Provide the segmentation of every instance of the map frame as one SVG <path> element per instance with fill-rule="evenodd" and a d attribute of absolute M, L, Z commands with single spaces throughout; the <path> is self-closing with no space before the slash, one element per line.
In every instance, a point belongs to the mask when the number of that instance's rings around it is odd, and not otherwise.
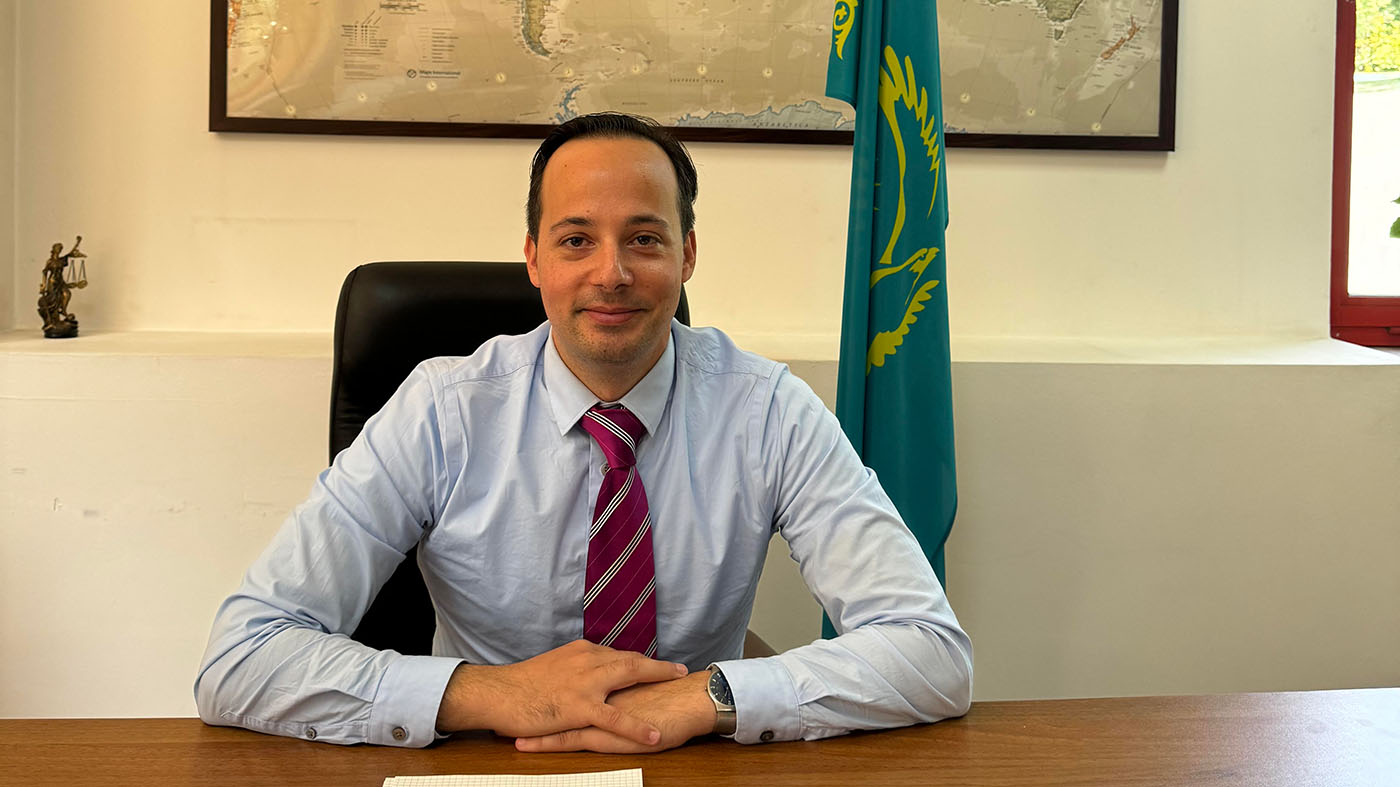
<path fill-rule="evenodd" d="M 241 117 L 227 114 L 228 32 L 229 0 L 210 0 L 210 74 L 208 131 L 213 132 L 467 138 L 502 138 L 543 139 L 555 125 L 549 124 Z M 1158 88 L 1158 129 L 1156 135 L 1120 136 L 1101 134 L 1048 134 L 944 132 L 946 146 L 956 148 L 1154 151 L 1166 152 L 1175 151 L 1175 131 L 1179 0 L 1163 0 L 1161 38 L 1161 79 Z M 691 126 L 667 126 L 668 131 L 682 141 L 799 144 L 851 145 L 854 132 L 823 129 L 712 128 Z"/>

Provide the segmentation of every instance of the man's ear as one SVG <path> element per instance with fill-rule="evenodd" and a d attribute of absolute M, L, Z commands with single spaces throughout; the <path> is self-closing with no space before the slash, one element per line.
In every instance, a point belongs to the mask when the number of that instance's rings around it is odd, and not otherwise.
<path fill-rule="evenodd" d="M 687 235 L 683 250 L 682 283 L 688 282 L 693 274 L 696 260 L 696 233 L 692 229 Z"/>
<path fill-rule="evenodd" d="M 537 247 L 535 239 L 527 233 L 524 244 L 524 253 L 528 274 L 533 285 L 538 288 L 540 285 L 537 262 Z"/>

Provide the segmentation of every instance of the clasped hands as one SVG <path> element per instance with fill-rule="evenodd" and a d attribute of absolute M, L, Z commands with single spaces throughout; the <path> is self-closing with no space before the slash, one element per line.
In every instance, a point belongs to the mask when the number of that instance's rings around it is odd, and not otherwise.
<path fill-rule="evenodd" d="M 580 639 L 516 664 L 497 666 L 459 665 L 448 682 L 439 711 L 436 728 L 442 732 L 484 728 L 516 739 L 516 749 L 527 752 L 590 751 L 617 753 L 654 752 L 676 747 L 693 737 L 714 731 L 716 712 L 706 690 L 709 672 L 688 673 L 685 665 L 650 659 L 636 652 L 618 651 Z"/>

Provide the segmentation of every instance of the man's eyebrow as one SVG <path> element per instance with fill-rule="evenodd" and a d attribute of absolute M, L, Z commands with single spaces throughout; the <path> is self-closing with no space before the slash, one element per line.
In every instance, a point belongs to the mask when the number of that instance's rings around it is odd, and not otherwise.
<path fill-rule="evenodd" d="M 570 216 L 557 221 L 548 228 L 550 234 L 563 227 L 577 226 L 580 227 L 589 227 L 593 226 L 593 222 L 586 218 L 579 216 Z"/>
<path fill-rule="evenodd" d="M 635 225 L 654 224 L 669 228 L 669 222 L 662 216 L 651 214 L 640 214 L 628 218 L 627 223 L 630 226 Z"/>

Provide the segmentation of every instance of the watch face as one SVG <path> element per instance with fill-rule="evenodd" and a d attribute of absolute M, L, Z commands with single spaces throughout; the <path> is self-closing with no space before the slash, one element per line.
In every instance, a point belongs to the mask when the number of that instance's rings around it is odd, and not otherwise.
<path fill-rule="evenodd" d="M 714 700 L 726 706 L 733 706 L 733 697 L 728 683 L 722 672 L 714 670 L 709 680 L 709 693 Z"/>

